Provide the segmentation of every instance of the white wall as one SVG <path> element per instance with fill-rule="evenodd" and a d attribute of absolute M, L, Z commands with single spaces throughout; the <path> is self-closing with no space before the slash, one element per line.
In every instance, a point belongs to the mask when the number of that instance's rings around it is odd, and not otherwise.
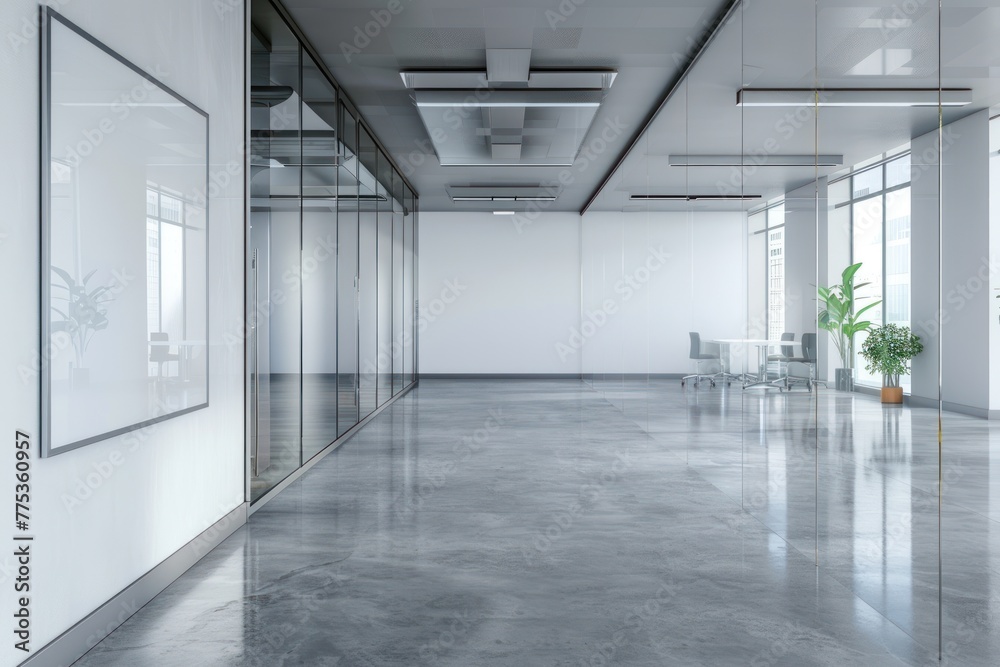
<path fill-rule="evenodd" d="M 650 373 L 681 373 L 690 371 L 688 332 L 695 329 L 707 337 L 740 337 L 745 319 L 741 278 L 743 270 L 743 215 L 739 213 L 648 214 L 593 213 L 583 217 L 565 213 L 543 213 L 532 220 L 477 214 L 420 212 L 420 309 L 423 320 L 419 351 L 421 374 L 576 374 L 600 372 Z M 462 293 L 449 304 L 441 295 L 450 280 Z"/>
<path fill-rule="evenodd" d="M 590 213 L 583 218 L 583 320 L 580 325 L 583 342 L 584 373 L 687 373 L 694 369 L 689 356 L 691 331 L 700 332 L 702 339 L 741 337 L 745 324 L 743 260 L 744 217 L 742 213 L 685 212 L 677 213 Z"/>
<path fill-rule="evenodd" d="M 826 229 L 826 214 L 827 187 L 825 178 L 820 181 L 811 183 L 787 194 L 785 202 L 784 266 L 785 286 L 785 331 L 796 333 L 796 340 L 802 340 L 802 333 L 817 333 L 817 309 L 816 288 L 818 276 L 817 228 Z"/>
<path fill-rule="evenodd" d="M 210 345 L 211 365 L 210 408 L 152 426 L 135 436 L 110 439 L 49 459 L 32 461 L 32 533 L 35 537 L 32 567 L 32 649 L 41 648 L 244 501 L 243 348 L 238 336 L 243 318 L 243 187 L 237 176 L 210 203 Z M 0 284 L 6 285 L 0 387 L 0 430 L 11 438 L 16 428 L 34 435 L 37 456 L 38 403 L 38 77 L 37 4 L 32 0 L 6 0 L 0 7 L 0 80 L 18 103 L 0 105 L 0 124 L 17 130 L 5 134 L 5 151 L 16 158 L 0 162 L 0 197 L 5 204 L 0 226 Z M 225 174 L 227 162 L 242 165 L 243 93 L 243 11 L 234 4 L 184 0 L 103 0 L 99 2 L 61 2 L 61 13 L 143 68 L 158 71 L 165 83 L 210 113 L 212 172 Z M 11 578 L 12 549 L 4 549 L 0 559 L 0 607 L 9 621 L 14 606 Z M 13 498 L 13 458 L 0 462 L 0 495 Z M 15 664 L 26 658 L 6 640 L 0 649 L 0 664 Z"/>
<path fill-rule="evenodd" d="M 912 363 L 912 395 L 918 399 L 936 401 L 938 397 L 938 359 L 940 353 L 943 372 L 941 387 L 946 407 L 966 409 L 985 415 L 990 407 L 990 322 L 995 315 L 990 283 L 994 279 L 996 259 L 990 257 L 990 180 L 988 111 L 982 111 L 945 127 L 943 158 L 938 157 L 938 135 L 935 131 L 912 141 L 913 171 L 911 231 L 911 317 L 914 331 L 921 336 L 925 349 Z M 943 188 L 940 204 L 944 211 L 942 235 L 938 216 L 939 162 L 943 163 Z M 939 306 L 938 289 L 943 295 L 943 309 Z M 944 237 L 943 248 L 939 243 L 939 235 Z"/>
<path fill-rule="evenodd" d="M 573 327 L 579 325 L 580 303 L 579 216 L 572 214 L 547 214 L 527 225 L 523 219 L 476 213 L 438 213 L 421 211 L 419 227 L 419 349 L 421 374 L 580 374 L 580 362 L 562 363 L 556 349 L 557 342 L 568 338 Z"/>

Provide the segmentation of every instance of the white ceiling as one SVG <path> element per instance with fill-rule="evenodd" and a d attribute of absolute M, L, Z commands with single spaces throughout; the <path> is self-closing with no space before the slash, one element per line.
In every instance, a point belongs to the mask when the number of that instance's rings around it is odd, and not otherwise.
<path fill-rule="evenodd" d="M 400 70 L 486 68 L 486 48 L 531 48 L 531 68 L 610 68 L 620 72 L 590 129 L 589 143 L 603 134 L 614 139 L 596 160 L 575 161 L 572 184 L 563 191 L 550 210 L 579 211 L 628 144 L 679 69 L 679 60 L 723 6 L 726 0 L 462 0 L 400 0 L 402 9 L 359 53 L 344 54 L 342 44 L 353 46 L 357 31 L 373 20 L 371 12 L 386 9 L 389 0 L 282 0 L 288 10 L 420 194 L 421 210 L 492 210 L 488 204 L 453 204 L 445 191 L 448 186 L 503 185 L 534 185 L 557 182 L 563 167 L 440 167 L 425 127 L 399 74 Z M 622 127 L 612 131 L 608 126 L 617 120 Z"/>
<path fill-rule="evenodd" d="M 579 211 L 584 207 L 698 45 L 728 2 L 709 0 L 399 0 L 402 10 L 377 31 L 360 53 L 343 51 L 389 2 L 385 0 L 283 0 L 286 6 L 420 194 L 422 210 L 491 210 L 491 204 L 450 201 L 448 186 L 535 186 L 570 181 L 547 211 Z M 936 127 L 937 109 L 885 108 L 823 108 L 816 123 L 811 113 L 785 108 L 737 108 L 738 88 L 935 87 L 973 88 L 973 105 L 945 112 L 947 121 L 1000 103 L 1000 0 L 944 0 L 943 30 L 938 30 L 937 2 L 874 0 L 819 0 L 818 4 L 801 0 L 746 0 L 718 34 L 593 204 L 592 210 L 630 211 L 629 193 L 702 194 L 753 192 L 769 199 L 810 181 L 817 175 L 816 167 L 688 168 L 667 166 L 670 154 L 843 154 L 847 166 L 891 150 Z M 531 48 L 531 68 L 611 68 L 620 72 L 584 142 L 597 154 L 580 153 L 573 167 L 443 167 L 438 164 L 427 131 L 399 74 L 402 69 L 486 69 L 486 48 Z M 642 204 L 641 209 L 723 207 L 717 202 Z M 820 175 L 840 168 L 821 168 Z"/>

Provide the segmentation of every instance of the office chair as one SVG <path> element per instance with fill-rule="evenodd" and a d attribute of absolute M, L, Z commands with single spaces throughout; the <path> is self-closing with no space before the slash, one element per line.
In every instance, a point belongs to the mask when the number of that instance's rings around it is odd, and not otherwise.
<path fill-rule="evenodd" d="M 767 356 L 768 376 L 770 377 L 772 373 L 776 379 L 775 382 L 781 382 L 787 373 L 787 363 L 795 354 L 793 346 L 781 346 L 779 354 L 771 354 Z M 783 332 L 779 338 L 783 341 L 795 341 L 795 334 L 790 332 Z"/>
<path fill-rule="evenodd" d="M 180 355 L 176 353 L 170 353 L 170 349 L 169 345 L 159 344 L 169 342 L 169 335 L 164 332 L 152 332 L 150 335 L 150 343 L 157 343 L 150 346 L 150 352 L 149 361 L 158 364 L 158 379 L 162 379 L 163 375 L 163 365 L 172 361 L 180 361 Z"/>
<path fill-rule="evenodd" d="M 689 332 L 690 340 L 690 347 L 689 358 L 695 361 L 696 370 L 695 374 L 689 375 L 682 378 L 681 383 L 682 387 L 686 385 L 687 380 L 694 379 L 694 384 L 697 387 L 702 379 L 706 379 L 710 381 L 711 386 L 715 387 L 715 377 L 717 373 L 704 373 L 702 367 L 703 363 L 709 361 L 717 362 L 721 367 L 721 358 L 720 354 L 713 354 L 703 351 L 699 333 L 695 332 Z"/>
<path fill-rule="evenodd" d="M 793 357 L 788 360 L 786 374 L 784 378 L 784 388 L 791 389 L 792 385 L 802 383 L 806 385 L 807 390 L 811 391 L 813 384 L 821 384 L 825 386 L 825 382 L 817 381 L 816 376 L 817 354 L 817 333 L 804 333 L 802 337 L 802 355 L 798 357 Z"/>

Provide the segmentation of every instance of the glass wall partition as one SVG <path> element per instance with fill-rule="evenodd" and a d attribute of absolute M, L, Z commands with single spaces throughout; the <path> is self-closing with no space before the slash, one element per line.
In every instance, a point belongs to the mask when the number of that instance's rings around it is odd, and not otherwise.
<path fill-rule="evenodd" d="M 393 301 L 392 314 L 392 337 L 394 349 L 402 351 L 404 310 L 404 251 L 403 196 L 403 185 L 401 176 L 393 169 L 391 173 L 392 195 L 390 202 L 392 207 L 392 297 Z M 403 354 L 393 354 L 392 367 L 392 391 L 394 396 L 403 389 Z"/>
<path fill-rule="evenodd" d="M 344 154 L 342 171 L 347 179 L 346 187 L 341 190 L 338 200 L 337 238 L 338 260 L 338 320 L 337 335 L 338 357 L 338 386 L 337 390 L 338 436 L 344 434 L 358 422 L 360 413 L 359 356 L 359 208 L 363 186 L 359 180 L 358 127 L 354 114 L 341 104 L 341 135 Z"/>
<path fill-rule="evenodd" d="M 358 262 L 359 280 L 359 392 L 360 418 L 364 419 L 377 408 L 378 320 L 378 205 L 381 198 L 375 178 L 378 167 L 378 150 L 374 140 L 365 128 L 359 130 L 359 152 L 362 171 L 361 179 L 365 192 L 358 200 L 359 216 Z"/>
<path fill-rule="evenodd" d="M 416 251 L 414 199 L 412 191 L 404 183 L 402 200 L 403 216 L 403 269 L 402 330 L 401 349 L 403 362 L 402 383 L 404 387 L 408 386 L 415 380 L 415 316 L 416 270 Z"/>
<path fill-rule="evenodd" d="M 267 0 L 254 0 L 251 11 L 250 184 L 248 283 L 251 308 L 248 317 L 250 403 L 251 501 L 258 500 L 397 393 L 415 383 L 412 338 L 402 336 L 404 326 L 413 326 L 415 262 L 412 246 L 417 230 L 417 201 L 363 122 L 276 6 Z M 394 326 L 405 343 L 395 344 Z"/>
<path fill-rule="evenodd" d="M 337 347 L 330 342 L 337 327 L 336 289 L 337 281 L 337 214 L 338 172 L 341 154 L 337 132 L 337 91 L 307 54 L 303 54 L 302 84 L 303 88 L 302 245 L 300 274 L 302 294 L 302 438 L 303 460 L 307 460 L 333 442 L 337 419 L 334 385 L 337 372 Z"/>
<path fill-rule="evenodd" d="M 252 34 L 250 161 L 250 267 L 249 286 L 252 308 L 249 318 L 251 356 L 250 380 L 254 412 L 251 424 L 251 499 L 256 499 L 302 465 L 301 432 L 301 284 L 290 284 L 281 279 L 290 272 L 297 273 L 300 262 L 302 238 L 302 175 L 301 48 L 293 33 L 271 13 L 266 25 Z"/>
<path fill-rule="evenodd" d="M 393 336 L 393 227 L 392 182 L 392 169 L 387 159 L 380 154 L 378 162 L 379 186 L 377 208 L 377 230 L 378 338 L 377 396 L 379 406 L 388 401 L 393 395 L 392 371 L 393 359 L 397 350 Z"/>
<path fill-rule="evenodd" d="M 974 68 L 1000 50 L 980 27 L 1000 17 L 997 3 L 846 3 L 835 0 L 746 0 L 735 4 L 585 217 L 581 233 L 582 324 L 589 332 L 582 350 L 584 382 L 612 409 L 623 409 L 663 451 L 679 455 L 699 480 L 710 483 L 739 506 L 718 536 L 719 558 L 732 556 L 761 587 L 761 597 L 791 589 L 825 618 L 845 620 L 908 664 L 928 664 L 939 657 L 963 664 L 988 664 L 999 633 L 988 620 L 1000 613 L 990 535 L 995 532 L 990 428 L 980 419 L 1000 407 L 996 349 L 1000 338 L 999 280 L 993 256 L 1000 164 L 988 125 L 1000 102 L 988 68 Z M 918 335 L 923 349 L 896 366 L 906 403 L 891 403 L 897 382 L 886 350 Z M 666 247 L 664 266 L 651 272 L 648 253 Z M 764 651 L 747 663 L 784 659 Z M 645 393 L 646 415 L 631 400 Z"/>

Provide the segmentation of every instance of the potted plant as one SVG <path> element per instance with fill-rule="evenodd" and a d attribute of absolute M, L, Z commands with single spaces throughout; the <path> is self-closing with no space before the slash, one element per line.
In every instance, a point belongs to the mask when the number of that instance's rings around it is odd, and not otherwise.
<path fill-rule="evenodd" d="M 861 354 L 867 362 L 866 368 L 870 373 L 883 375 L 883 386 L 881 392 L 882 403 L 902 403 L 902 388 L 899 382 L 899 377 L 909 373 L 907 362 L 922 351 L 923 347 L 919 337 L 911 332 L 909 328 L 892 323 L 873 328 L 861 346 Z"/>
<path fill-rule="evenodd" d="M 71 367 L 70 378 L 71 386 L 78 389 L 86 386 L 89 381 L 89 372 L 84 363 L 84 356 L 96 332 L 106 329 L 109 323 L 104 305 L 115 298 L 110 285 L 88 289 L 88 283 L 97 271 L 92 271 L 79 283 L 64 269 L 53 266 L 52 271 L 63 281 L 51 283 L 54 290 L 53 299 L 66 302 L 64 310 L 52 305 L 52 311 L 63 319 L 51 322 L 52 333 L 63 332 L 69 335 L 74 347 L 75 357 L 75 365 Z"/>
<path fill-rule="evenodd" d="M 846 391 L 852 391 L 854 382 L 854 337 L 858 332 L 868 330 L 872 322 L 862 319 L 862 314 L 881 303 L 881 301 L 874 301 L 855 312 L 857 290 L 871 283 L 854 284 L 854 278 L 863 263 L 851 264 L 842 271 L 842 283 L 828 287 L 818 287 L 818 295 L 823 309 L 819 312 L 818 326 L 830 332 L 842 361 L 842 367 L 836 370 L 836 389 Z"/>

